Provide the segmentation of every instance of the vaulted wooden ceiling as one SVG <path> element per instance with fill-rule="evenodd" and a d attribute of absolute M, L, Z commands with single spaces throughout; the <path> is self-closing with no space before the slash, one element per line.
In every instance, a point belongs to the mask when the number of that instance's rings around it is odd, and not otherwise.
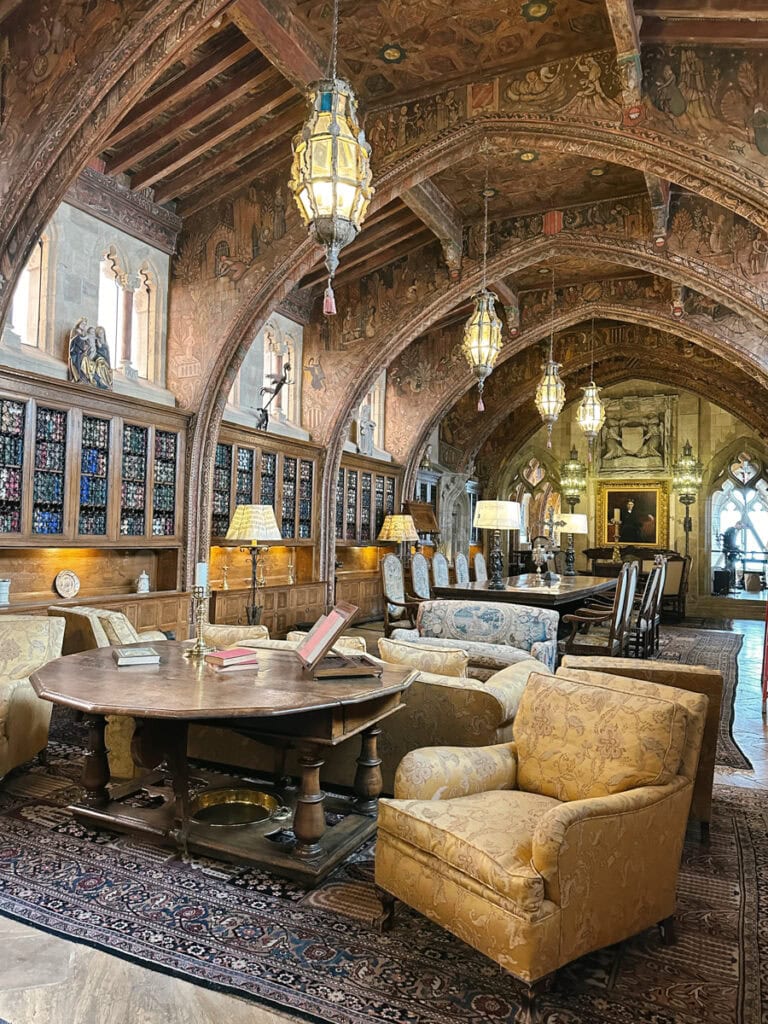
<path fill-rule="evenodd" d="M 173 202 L 185 220 L 254 183 L 288 171 L 291 138 L 305 117 L 304 88 L 308 82 L 326 74 L 331 32 L 332 0 L 233 0 L 126 114 L 102 153 L 103 169 L 137 189 L 151 189 L 157 203 Z M 455 85 L 504 69 L 515 70 L 615 46 L 613 32 L 617 17 L 636 15 L 642 42 L 763 43 L 768 31 L 768 3 L 754 0 L 633 0 L 602 0 L 343 0 L 340 6 L 339 71 L 351 79 L 366 111 L 428 95 L 439 87 Z M 449 234 L 460 242 L 463 227 L 481 219 L 484 174 L 495 193 L 491 201 L 491 218 L 518 216 L 649 191 L 651 203 L 666 183 L 648 181 L 639 173 L 616 164 L 563 153 L 528 151 L 512 140 L 494 140 L 491 153 L 480 161 L 475 154 L 405 193 L 369 218 L 359 239 L 345 250 L 338 277 L 341 284 L 360 277 Z M 619 268 L 602 266 L 573 272 L 580 281 L 593 273 L 617 275 Z M 320 266 L 301 281 L 301 287 L 318 287 L 325 276 Z M 537 287 L 536 267 L 516 283 L 519 288 Z M 0 20 L 19 5 L 13 0 L 0 0 Z"/>

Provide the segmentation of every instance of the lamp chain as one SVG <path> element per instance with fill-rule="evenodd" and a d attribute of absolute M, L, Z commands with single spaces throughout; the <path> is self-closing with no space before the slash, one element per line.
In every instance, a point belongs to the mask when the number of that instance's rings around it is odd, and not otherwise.
<path fill-rule="evenodd" d="M 489 204 L 488 187 L 488 171 L 486 162 L 485 180 L 483 193 L 484 199 L 484 234 L 483 257 L 482 288 L 485 292 L 487 284 L 487 263 L 488 241 L 488 208 Z"/>
<path fill-rule="evenodd" d="M 330 77 L 335 81 L 337 74 L 337 57 L 338 35 L 339 11 L 339 0 L 334 0 L 333 19 L 331 48 L 330 59 Z"/>
<path fill-rule="evenodd" d="M 554 328 L 555 308 L 555 270 L 554 259 L 553 257 L 552 272 L 551 305 L 551 326 L 550 335 L 549 358 L 549 362 L 553 361 Z"/>
<path fill-rule="evenodd" d="M 590 382 L 594 382 L 594 360 L 595 338 L 595 326 L 594 315 L 592 318 L 591 341 L 590 377 Z"/>

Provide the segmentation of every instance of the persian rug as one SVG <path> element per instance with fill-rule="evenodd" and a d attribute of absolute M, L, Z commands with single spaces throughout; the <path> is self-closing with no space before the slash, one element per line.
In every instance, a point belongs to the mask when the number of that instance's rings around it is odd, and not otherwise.
<path fill-rule="evenodd" d="M 684 628 L 729 631 L 733 630 L 733 619 L 723 618 L 693 617 L 688 617 L 683 620 L 673 623 L 677 627 Z"/>
<path fill-rule="evenodd" d="M 184 979 L 292 1013 L 297 1019 L 334 1024 L 512 1024 L 517 1007 L 518 987 L 497 965 L 407 907 L 398 905 L 393 931 L 380 935 L 372 924 L 381 910 L 373 884 L 372 843 L 363 848 L 315 890 L 309 893 L 266 872 L 200 859 L 184 862 L 175 855 L 124 836 L 87 829 L 76 823 L 65 805 L 75 796 L 79 751 L 67 744 L 52 742 L 50 763 L 6 779 L 0 793 L 0 913 Z M 656 928 L 566 967 L 541 1002 L 544 1024 L 762 1024 L 768 992 L 768 793 L 718 786 L 710 845 L 700 845 L 696 829 L 686 843 L 679 890 L 678 945 L 663 947 Z"/>
<path fill-rule="evenodd" d="M 738 655 L 743 643 L 743 635 L 731 632 L 662 626 L 660 637 L 660 652 L 657 656 L 658 660 L 672 661 L 682 664 L 707 666 L 720 670 L 723 675 L 723 691 L 720 724 L 716 754 L 716 764 L 731 768 L 752 770 L 752 764 L 739 747 L 733 737 L 734 705 L 738 680 Z"/>

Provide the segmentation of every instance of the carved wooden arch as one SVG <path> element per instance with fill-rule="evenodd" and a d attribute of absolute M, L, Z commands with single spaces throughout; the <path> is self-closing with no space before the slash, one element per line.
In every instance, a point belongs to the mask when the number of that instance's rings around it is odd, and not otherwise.
<path fill-rule="evenodd" d="M 0 210 L 0 322 L 4 321 L 15 286 L 33 246 L 77 175 L 100 148 L 125 114 L 125 110 L 137 101 L 174 60 L 177 52 L 187 46 L 203 25 L 228 5 L 229 0 L 155 0 L 150 9 L 98 63 L 89 80 L 84 82 L 74 74 L 61 88 L 55 102 L 50 104 L 48 116 L 40 120 L 29 154 L 17 176 L 9 180 Z"/>
<path fill-rule="evenodd" d="M 742 367 L 747 366 L 761 388 L 768 390 L 768 368 L 761 367 L 749 351 L 727 346 L 723 339 L 686 320 L 676 321 L 652 311 L 625 304 L 598 302 L 583 304 L 556 317 L 554 323 L 555 335 L 587 321 L 593 317 L 623 323 L 630 323 L 654 329 L 683 339 L 715 353 L 726 361 Z M 476 386 L 476 381 L 468 368 L 456 380 L 452 388 L 440 396 L 439 406 L 432 410 L 427 420 L 415 435 L 405 463 L 403 490 L 407 495 L 415 485 L 419 462 L 419 455 L 433 431 L 451 408 Z M 550 335 L 550 322 L 543 322 L 536 325 L 502 348 L 494 374 L 498 374 L 504 363 L 525 349 L 544 341 Z M 508 413 L 499 416 L 491 412 L 490 416 L 478 417 L 478 424 L 483 427 L 483 436 L 478 449 L 495 430 Z M 494 378 L 490 377 L 489 389 L 494 387 Z"/>
<path fill-rule="evenodd" d="M 377 206 L 400 195 L 406 178 L 409 186 L 434 175 L 466 156 L 485 139 L 496 135 L 513 136 L 520 148 L 541 148 L 602 160 L 657 175 L 734 212 L 764 229 L 768 229 L 768 201 L 765 181 L 748 168 L 692 144 L 679 136 L 670 136 L 647 125 L 629 128 L 600 121 L 584 121 L 552 115 L 518 114 L 486 114 L 456 124 L 402 158 L 384 166 L 376 178 Z"/>
<path fill-rule="evenodd" d="M 530 143 L 625 165 L 665 177 L 737 213 L 761 227 L 768 227 L 768 201 L 761 180 L 743 167 L 656 132 L 562 119 L 519 115 L 501 115 L 470 120 L 445 131 L 432 141 L 383 169 L 376 182 L 377 192 L 371 208 L 372 213 L 408 188 L 454 162 L 458 154 L 492 134 L 514 134 L 522 146 Z M 294 261 L 287 255 L 257 289 L 258 263 L 239 284 L 247 297 L 228 324 L 215 374 L 205 383 L 198 412 L 191 425 L 189 451 L 190 492 L 188 523 L 207 523 L 210 509 L 210 463 L 228 391 L 249 345 L 278 302 L 318 260 L 318 249 L 305 241 L 297 247 Z M 611 246 L 604 236 L 574 236 L 567 252 L 594 251 L 598 239 L 606 256 L 625 265 L 655 273 L 712 296 L 766 329 L 766 303 L 747 283 L 718 269 L 709 271 L 706 261 L 690 259 L 687 270 L 647 242 L 622 250 L 620 238 Z M 353 412 L 375 377 L 413 338 L 413 315 L 409 313 L 394 327 L 384 350 L 378 341 L 364 353 L 368 371 L 334 418 L 326 452 L 322 489 L 320 555 L 321 574 L 328 576 L 333 563 L 332 538 L 329 530 L 337 469 Z M 540 238 L 517 245 L 518 262 L 505 250 L 489 261 L 489 276 L 508 274 L 559 251 L 565 253 L 566 232 L 556 239 Z M 461 282 L 448 284 L 436 302 L 420 312 L 419 334 L 462 299 L 472 294 L 480 285 L 480 268 L 467 263 Z M 207 549 L 207 525 L 203 531 L 193 530 L 187 550 L 187 565 Z M 742 302 L 739 296 L 754 291 L 751 303 Z M 450 294 L 454 300 L 445 308 Z"/>
<path fill-rule="evenodd" d="M 611 370 L 605 369 L 605 359 L 603 367 L 599 369 L 601 384 L 607 387 L 633 380 L 649 381 L 665 386 L 680 388 L 723 408 L 727 408 L 725 397 L 721 397 L 715 383 L 705 386 L 687 376 L 679 367 L 649 363 L 643 369 L 618 367 Z M 541 428 L 542 424 L 538 418 L 534 418 L 516 433 L 510 437 L 502 450 L 493 454 L 497 468 L 488 481 L 487 490 L 490 496 L 501 492 L 504 468 L 510 457 L 523 448 Z M 748 406 L 738 412 L 738 416 L 749 426 L 759 433 L 765 417 Z M 528 395 L 517 398 L 506 410 L 507 419 L 530 399 Z M 588 361 L 583 360 L 578 363 L 574 362 L 568 372 L 575 373 L 588 366 Z M 565 403 L 567 409 L 580 399 L 580 395 L 576 395 Z"/>

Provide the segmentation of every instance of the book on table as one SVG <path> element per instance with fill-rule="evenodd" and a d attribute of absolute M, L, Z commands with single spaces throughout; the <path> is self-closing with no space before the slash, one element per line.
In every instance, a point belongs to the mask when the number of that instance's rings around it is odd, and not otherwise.
<path fill-rule="evenodd" d="M 215 651 L 205 655 L 205 662 L 212 667 L 216 669 L 231 668 L 237 666 L 258 665 L 258 651 L 252 648 L 244 647 L 239 647 L 219 651 Z"/>
<path fill-rule="evenodd" d="M 118 667 L 133 665 L 160 664 L 160 655 L 157 650 L 151 647 L 118 647 L 113 650 L 112 655 Z"/>

